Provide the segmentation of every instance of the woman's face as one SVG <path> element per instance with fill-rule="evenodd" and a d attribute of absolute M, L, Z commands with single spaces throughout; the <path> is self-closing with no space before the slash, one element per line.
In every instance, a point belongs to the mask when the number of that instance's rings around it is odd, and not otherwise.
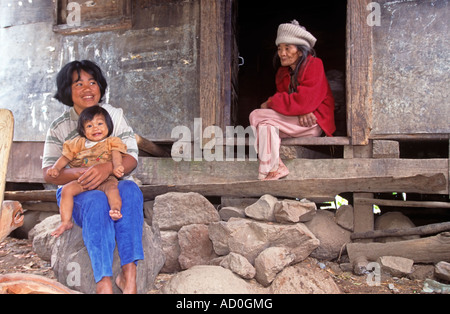
<path fill-rule="evenodd" d="M 96 105 L 100 102 L 101 94 L 100 89 L 96 81 L 93 76 L 81 69 L 79 77 L 77 71 L 74 71 L 72 78 L 72 99 L 74 104 L 74 108 L 78 115 L 86 108 Z"/>
<path fill-rule="evenodd" d="M 294 45 L 288 44 L 279 44 L 278 47 L 278 55 L 280 59 L 282 67 L 283 66 L 288 66 L 294 69 L 303 53 Z"/>

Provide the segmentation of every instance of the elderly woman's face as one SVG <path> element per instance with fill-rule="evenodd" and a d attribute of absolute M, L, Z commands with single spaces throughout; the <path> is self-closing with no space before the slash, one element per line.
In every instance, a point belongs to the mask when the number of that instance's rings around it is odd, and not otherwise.
<path fill-rule="evenodd" d="M 72 98 L 74 105 L 74 109 L 79 115 L 84 109 L 98 104 L 100 100 L 101 96 L 100 89 L 96 81 L 93 76 L 81 69 L 79 77 L 77 71 L 74 71 L 72 78 Z"/>
<path fill-rule="evenodd" d="M 294 45 L 288 44 L 279 44 L 278 49 L 278 56 L 280 57 L 281 65 L 286 67 L 288 66 L 294 69 L 298 62 L 300 57 L 302 56 L 302 52 Z"/>

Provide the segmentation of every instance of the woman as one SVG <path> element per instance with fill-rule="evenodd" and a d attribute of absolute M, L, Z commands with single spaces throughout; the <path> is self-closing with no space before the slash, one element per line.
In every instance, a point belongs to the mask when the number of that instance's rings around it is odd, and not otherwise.
<path fill-rule="evenodd" d="M 71 62 L 64 66 L 57 76 L 57 91 L 55 98 L 70 108 L 53 122 L 48 131 L 44 147 L 43 162 L 43 174 L 46 182 L 59 185 L 63 185 L 76 179 L 86 191 L 74 197 L 73 219 L 82 229 L 83 239 L 90 257 L 96 284 L 96 293 L 112 293 L 112 273 L 113 253 L 116 243 L 121 261 L 122 271 L 116 279 L 116 284 L 125 293 L 136 293 L 136 262 L 144 258 L 142 243 L 143 217 L 143 197 L 139 188 L 133 181 L 121 180 L 118 185 L 120 196 L 123 201 L 121 210 L 122 218 L 114 222 L 109 215 L 109 207 L 106 194 L 95 189 L 111 175 L 113 171 L 112 162 L 101 163 L 87 168 L 64 168 L 58 177 L 54 178 L 48 175 L 47 171 L 61 155 L 63 144 L 66 140 L 74 139 L 78 134 L 76 130 L 79 116 L 84 109 L 100 104 L 111 116 L 114 126 L 113 136 L 119 137 L 127 147 L 127 154 L 123 154 L 122 163 L 125 175 L 130 173 L 137 167 L 138 149 L 132 128 L 128 124 L 123 115 L 122 110 L 106 104 L 101 105 L 107 87 L 107 83 L 100 68 L 93 62 L 86 60 Z M 61 198 L 61 187 L 57 192 L 57 200 L 59 205 Z"/>
<path fill-rule="evenodd" d="M 334 100 L 324 70 L 322 61 L 316 57 L 313 48 L 317 39 L 295 20 L 290 23 L 279 25 L 276 43 L 278 50 L 276 61 L 279 67 L 276 76 L 276 84 L 277 92 L 261 105 L 261 109 L 254 110 L 250 115 L 250 123 L 256 130 L 256 146 L 260 162 L 258 179 L 263 180 L 276 180 L 287 176 L 289 171 L 280 158 L 279 153 L 281 138 L 290 137 L 321 136 L 323 132 L 328 136 L 332 136 L 335 130 L 334 115 Z"/>

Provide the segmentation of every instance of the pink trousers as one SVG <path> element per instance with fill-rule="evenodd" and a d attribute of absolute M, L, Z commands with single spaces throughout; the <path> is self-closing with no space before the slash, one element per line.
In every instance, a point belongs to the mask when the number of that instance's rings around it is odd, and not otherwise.
<path fill-rule="evenodd" d="M 280 163 L 280 159 L 279 154 L 281 142 L 281 138 L 296 137 L 317 137 L 322 134 L 322 130 L 317 124 L 311 127 L 304 127 L 300 126 L 298 116 L 285 116 L 271 109 L 257 109 L 252 111 L 249 118 L 251 126 L 252 126 L 256 129 L 256 133 L 255 149 L 258 154 L 258 157 L 260 161 L 259 170 L 259 178 L 265 178 L 269 172 L 276 171 Z"/>

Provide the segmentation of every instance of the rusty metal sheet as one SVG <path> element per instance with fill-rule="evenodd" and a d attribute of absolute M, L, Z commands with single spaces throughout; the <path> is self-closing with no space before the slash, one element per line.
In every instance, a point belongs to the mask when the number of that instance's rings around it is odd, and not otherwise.
<path fill-rule="evenodd" d="M 374 41 L 373 66 L 373 125 L 372 134 L 426 134 L 450 134 L 450 108 L 448 100 L 450 96 L 450 41 L 449 32 L 450 8 L 448 0 L 401 0 L 399 1 L 378 1 L 381 5 L 381 15 L 380 26 L 373 26 Z"/>
<path fill-rule="evenodd" d="M 136 132 L 150 140 L 163 140 L 171 138 L 171 131 L 175 126 L 182 125 L 190 126 L 199 114 L 198 49 L 199 5 L 197 0 L 186 1 L 174 0 L 162 2 L 148 1 L 134 2 L 133 28 L 128 30 L 98 32 L 72 35 L 62 35 L 53 31 L 52 5 L 38 6 L 42 1 L 23 1 L 20 7 L 16 1 L 0 1 L 1 16 L 8 16 L 8 22 L 23 12 L 32 12 L 15 24 L 9 22 L 0 28 L 0 82 L 0 107 L 12 110 L 18 126 L 15 130 L 14 141 L 43 141 L 50 123 L 67 108 L 52 98 L 56 90 L 55 78 L 60 68 L 68 62 L 74 60 L 89 59 L 98 63 L 106 74 L 109 86 L 105 101 L 116 107 L 121 107 Z"/>

